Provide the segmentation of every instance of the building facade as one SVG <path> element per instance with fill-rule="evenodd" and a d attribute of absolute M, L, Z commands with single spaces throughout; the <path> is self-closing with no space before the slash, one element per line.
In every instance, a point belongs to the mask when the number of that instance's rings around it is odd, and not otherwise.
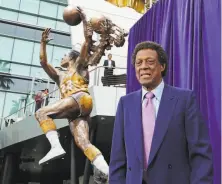
<path fill-rule="evenodd" d="M 54 39 L 48 44 L 47 48 L 48 62 L 54 66 L 54 67 L 59 66 L 61 59 L 66 52 L 71 49 L 70 27 L 63 22 L 62 16 L 63 10 L 67 5 L 67 0 L 0 0 L 0 122 L 2 127 L 4 123 L 3 117 L 6 117 L 18 111 L 22 107 L 31 102 L 34 101 L 34 97 L 37 92 L 46 88 L 51 92 L 55 89 L 55 84 L 50 80 L 41 67 L 39 61 L 40 40 L 42 32 L 45 28 L 49 27 L 52 29 L 51 37 Z"/>

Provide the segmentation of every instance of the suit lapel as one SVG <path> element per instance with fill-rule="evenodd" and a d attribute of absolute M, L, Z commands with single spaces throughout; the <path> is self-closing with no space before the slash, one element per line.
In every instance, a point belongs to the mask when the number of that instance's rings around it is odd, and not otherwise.
<path fill-rule="evenodd" d="M 171 87 L 165 84 L 164 89 L 162 95 L 160 104 L 156 121 L 154 132 L 149 159 L 148 165 L 148 167 L 154 158 L 160 146 L 167 131 L 168 125 L 171 119 L 177 100 L 174 96 L 172 92 Z"/>
<path fill-rule="evenodd" d="M 141 101 L 142 95 L 142 90 L 140 90 L 136 92 L 133 99 L 133 103 L 129 106 L 131 107 L 130 113 L 131 121 L 130 127 L 134 142 L 134 149 L 136 150 L 137 154 L 138 157 L 142 165 L 143 163 L 143 155 L 144 157 L 143 148 L 143 139 L 142 122 L 142 105 Z"/>

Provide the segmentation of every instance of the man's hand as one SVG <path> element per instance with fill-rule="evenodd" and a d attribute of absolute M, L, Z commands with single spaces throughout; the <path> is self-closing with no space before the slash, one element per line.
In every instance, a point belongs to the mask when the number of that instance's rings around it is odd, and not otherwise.
<path fill-rule="evenodd" d="M 41 42 L 46 44 L 52 40 L 54 39 L 50 38 L 49 37 L 49 33 L 50 35 L 51 28 L 47 28 L 43 31 L 42 35 Z"/>

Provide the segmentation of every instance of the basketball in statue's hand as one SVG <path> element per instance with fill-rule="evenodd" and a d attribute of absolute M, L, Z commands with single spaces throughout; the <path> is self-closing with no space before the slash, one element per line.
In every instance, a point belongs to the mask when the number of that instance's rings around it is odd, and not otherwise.
<path fill-rule="evenodd" d="M 75 26 L 81 23 L 82 20 L 81 19 L 79 12 L 75 6 L 70 5 L 66 7 L 65 8 L 63 14 L 63 18 L 66 23 L 71 26 Z"/>

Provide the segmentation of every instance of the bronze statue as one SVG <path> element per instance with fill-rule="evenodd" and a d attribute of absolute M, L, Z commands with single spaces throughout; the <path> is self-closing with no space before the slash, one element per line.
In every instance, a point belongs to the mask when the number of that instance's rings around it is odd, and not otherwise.
<path fill-rule="evenodd" d="M 53 119 L 59 119 L 68 118 L 70 129 L 77 145 L 91 162 L 94 167 L 94 178 L 97 183 L 103 183 L 107 181 L 108 177 L 108 166 L 101 152 L 93 145 L 89 142 L 89 129 L 88 122 L 92 108 L 92 98 L 89 93 L 88 89 L 89 79 L 88 66 L 98 64 L 105 51 L 111 49 L 113 43 L 118 47 L 123 45 L 125 41 L 124 37 L 128 35 L 119 27 L 112 23 L 112 21 L 104 17 L 100 19 L 90 19 L 90 21 L 86 21 L 86 16 L 81 8 L 78 8 L 83 23 L 85 40 L 81 48 L 80 53 L 74 50 L 72 50 L 64 56 L 61 62 L 61 67 L 66 68 L 67 71 L 58 70 L 53 67 L 47 62 L 46 45 L 51 39 L 49 38 L 50 30 L 48 27 L 42 34 L 40 50 L 40 61 L 41 65 L 50 78 L 56 82 L 60 89 L 62 98 L 53 104 L 42 108 L 37 111 L 35 115 L 43 131 L 51 144 L 51 149 L 44 158 L 39 161 L 39 164 L 43 164 L 53 159 L 63 156 L 65 152 L 60 143 L 56 129 L 56 126 Z M 101 38 L 98 45 L 91 39 L 94 31 L 100 34 Z"/>

